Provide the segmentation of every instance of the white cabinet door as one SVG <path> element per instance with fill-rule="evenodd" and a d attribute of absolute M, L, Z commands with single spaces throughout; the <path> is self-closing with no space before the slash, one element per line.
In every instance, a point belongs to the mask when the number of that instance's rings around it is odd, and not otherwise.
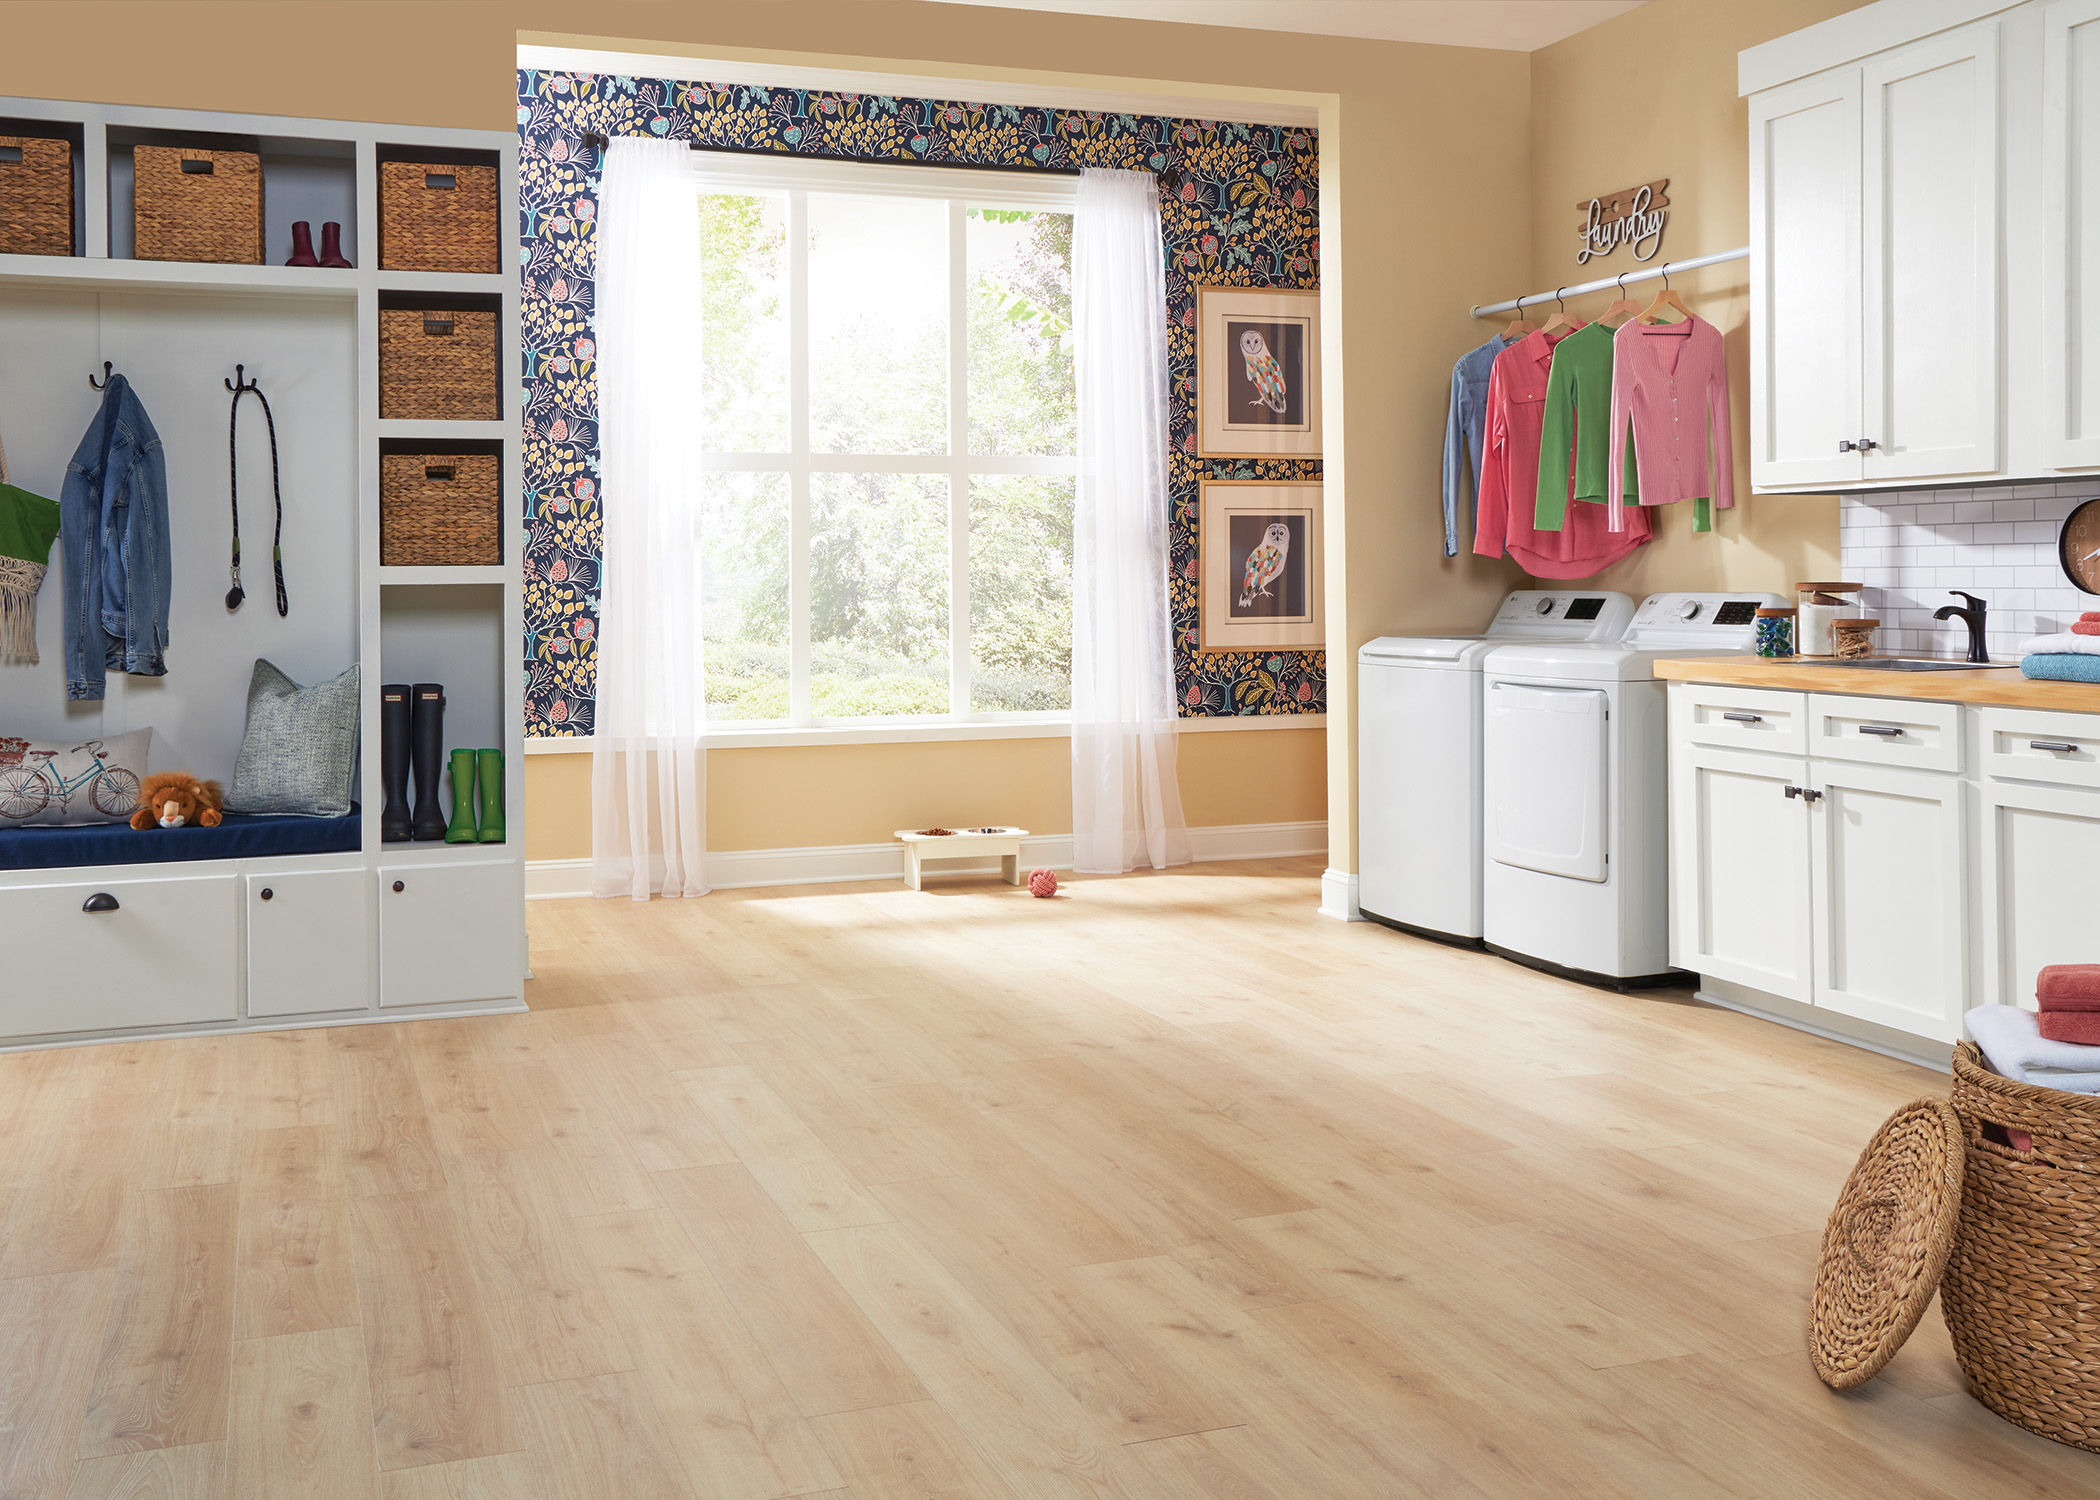
<path fill-rule="evenodd" d="M 363 1009 L 369 1005 L 370 969 L 365 870 L 362 866 L 328 870 L 305 870 L 246 875 L 247 941 L 247 1015 L 252 1018 Z"/>
<path fill-rule="evenodd" d="M 1919 1036 L 1950 1042 L 1959 1037 L 1967 990 L 1962 805 L 1964 783 L 1955 775 L 1813 760 L 1810 765 L 1811 824 L 1815 1005 Z"/>
<path fill-rule="evenodd" d="M 1751 480 L 1757 487 L 1855 483 L 1862 477 L 1861 453 L 1839 446 L 1861 437 L 1860 273 L 1861 71 L 1844 68 L 1755 95 L 1750 101 L 1751 200 L 1753 284 L 1751 331 Z"/>
<path fill-rule="evenodd" d="M 238 1001 L 237 876 L 227 874 L 64 882 L 7 889 L 0 897 L 0 952 L 7 954 L 7 979 L 0 987 L 0 1038 L 234 1020 Z"/>
<path fill-rule="evenodd" d="M 408 862 L 379 868 L 381 1006 L 390 1007 L 516 999 L 521 995 L 522 884 L 516 861 Z"/>
<path fill-rule="evenodd" d="M 2041 317 L 2044 460 L 2055 469 L 2100 467 L 2100 0 L 2058 0 L 2045 12 L 2043 126 L 2044 289 Z"/>
<path fill-rule="evenodd" d="M 1977 1002 L 2033 1006 L 2037 970 L 2048 964 L 2092 962 L 2095 954 L 2094 892 L 2100 891 L 2100 792 L 1986 782 L 1981 788 L 1980 893 L 1983 987 Z"/>
<path fill-rule="evenodd" d="M 1696 746 L 1679 739 L 1673 744 L 1670 780 L 1672 964 L 1807 1004 L 1811 995 L 1809 814 L 1796 793 L 1805 781 L 1806 762 L 1799 758 Z"/>
<path fill-rule="evenodd" d="M 2000 166 L 2003 148 L 1999 77 L 1999 25 L 1995 20 L 1911 47 L 1866 64 L 1862 70 L 1862 375 L 1864 399 L 1860 434 L 1876 445 L 1867 452 L 1861 474 L 1868 481 L 1993 473 L 2002 466 L 2000 400 L 2005 371 L 2000 329 Z"/>

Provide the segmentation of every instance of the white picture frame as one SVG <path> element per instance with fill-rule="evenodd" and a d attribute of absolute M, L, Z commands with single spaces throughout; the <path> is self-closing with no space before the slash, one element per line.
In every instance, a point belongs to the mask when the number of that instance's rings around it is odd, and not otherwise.
<path fill-rule="evenodd" d="M 1198 452 L 1202 457 L 1319 459 L 1322 453 L 1319 292 L 1312 290 L 1223 287 L 1197 287 L 1198 398 Z"/>
<path fill-rule="evenodd" d="M 1213 481 L 1201 484 L 1200 652 L 1320 649 L 1324 646 L 1324 534 L 1323 485 L 1317 481 Z M 1287 541 L 1279 566 L 1248 568 L 1249 557 L 1268 543 L 1274 529 Z"/>

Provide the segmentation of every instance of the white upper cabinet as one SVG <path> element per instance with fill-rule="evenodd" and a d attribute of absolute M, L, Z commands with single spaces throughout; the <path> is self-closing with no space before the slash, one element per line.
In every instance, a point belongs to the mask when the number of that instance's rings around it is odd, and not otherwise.
<path fill-rule="evenodd" d="M 2100 0 L 2058 0 L 2044 11 L 2043 146 L 2043 304 L 2039 311 L 2043 391 L 2041 439 L 2045 464 L 2054 469 L 2100 468 Z"/>

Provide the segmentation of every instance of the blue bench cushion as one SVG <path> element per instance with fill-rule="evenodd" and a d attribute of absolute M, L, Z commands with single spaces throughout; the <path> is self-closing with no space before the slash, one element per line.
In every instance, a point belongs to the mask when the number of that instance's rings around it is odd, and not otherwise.
<path fill-rule="evenodd" d="M 226 814 L 219 827 L 135 830 L 125 824 L 55 827 L 36 826 L 0 831 L 0 869 L 29 869 L 196 861 L 358 851 L 361 847 L 361 817 L 355 803 L 347 816 L 329 818 L 276 814 Z"/>

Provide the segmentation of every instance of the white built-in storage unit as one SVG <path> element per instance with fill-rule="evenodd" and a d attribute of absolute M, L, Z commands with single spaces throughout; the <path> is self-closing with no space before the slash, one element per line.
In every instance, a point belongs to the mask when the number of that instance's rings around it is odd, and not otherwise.
<path fill-rule="evenodd" d="M 1739 54 L 1739 87 L 1749 100 L 1751 194 L 1751 478 L 1755 489 L 1807 491 L 2053 479 L 2100 471 L 2100 0 L 1883 0 Z"/>
<path fill-rule="evenodd" d="M 48 741 L 155 729 L 152 770 L 184 769 L 231 784 L 253 661 L 264 656 L 303 684 L 362 667 L 361 849 L 331 855 L 0 871 L 0 1046 L 523 1008 L 522 614 L 516 145 L 513 134 L 0 98 L 0 133 L 68 134 L 75 147 L 75 255 L 0 255 L 0 424 L 15 483 L 53 498 L 100 397 L 87 383 L 108 361 L 137 388 L 167 451 L 174 583 L 165 678 L 112 675 L 102 703 L 68 703 L 64 683 L 62 562 L 56 555 L 38 609 L 39 667 L 0 667 L 0 732 Z M 504 748 L 508 841 L 502 844 L 381 843 L 380 684 L 423 680 L 446 685 L 446 748 Z M 265 265 L 175 263 L 132 259 L 132 147 L 173 142 L 259 151 L 264 179 Z M 498 421 L 380 420 L 378 357 L 380 307 L 432 296 L 501 312 Z M 424 450 L 499 453 L 503 478 L 502 562 L 487 566 L 387 568 L 380 565 L 380 460 L 383 449 Z M 498 167 L 500 271 L 468 275 L 380 269 L 378 165 L 385 160 L 481 161 Z M 228 388 L 239 365 L 273 406 L 283 470 L 288 618 L 276 613 L 267 542 L 274 519 L 267 438 L 256 402 L 242 402 L 240 492 L 246 604 L 229 613 Z M 351 269 L 286 267 L 292 221 L 340 221 Z M 85 915 L 86 897 L 114 893 L 118 912 Z"/>

